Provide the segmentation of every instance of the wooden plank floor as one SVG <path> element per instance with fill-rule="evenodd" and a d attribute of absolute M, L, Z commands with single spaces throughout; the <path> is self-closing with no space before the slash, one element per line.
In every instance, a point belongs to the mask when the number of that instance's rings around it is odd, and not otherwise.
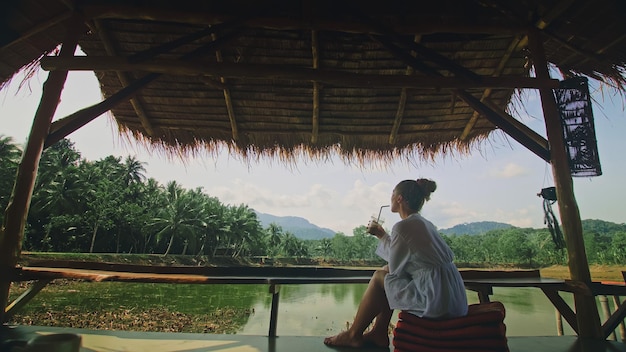
<path fill-rule="evenodd" d="M 310 352 L 354 351 L 357 349 L 341 348 L 329 348 L 322 343 L 323 337 L 312 337 L 286 336 L 274 338 L 263 336 L 177 333 L 153 333 L 122 331 L 113 331 L 27 326 L 1 326 L 0 331 L 0 340 L 2 344 L 0 351 L 11 352 L 10 340 L 27 340 L 40 334 L 61 333 L 76 333 L 82 336 L 82 352 L 102 351 L 111 352 L 121 351 L 146 352 L 283 352 L 291 351 Z M 572 336 L 553 337 L 509 337 L 509 347 L 511 352 L 626 352 L 626 344 L 612 341 L 592 341 L 580 339 Z M 393 351 L 391 345 L 389 349 L 359 349 L 359 351 Z"/>

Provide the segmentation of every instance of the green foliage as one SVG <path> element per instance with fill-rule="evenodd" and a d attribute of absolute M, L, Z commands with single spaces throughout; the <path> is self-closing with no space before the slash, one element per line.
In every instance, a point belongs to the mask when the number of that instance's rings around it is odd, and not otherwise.
<path fill-rule="evenodd" d="M 508 224 L 496 222 L 488 221 L 482 221 L 478 222 L 474 222 L 470 223 L 459 224 L 447 229 L 440 230 L 440 232 L 446 235 L 459 235 L 463 234 L 470 235 L 482 234 L 494 230 L 511 228 L 512 226 Z"/>
<path fill-rule="evenodd" d="M 7 207 L 11 193 L 12 193 L 13 185 L 21 152 L 17 145 L 14 144 L 12 138 L 0 135 L 0 209 L 4 209 Z M 4 213 L 0 214 L 0 221 L 3 221 Z"/>

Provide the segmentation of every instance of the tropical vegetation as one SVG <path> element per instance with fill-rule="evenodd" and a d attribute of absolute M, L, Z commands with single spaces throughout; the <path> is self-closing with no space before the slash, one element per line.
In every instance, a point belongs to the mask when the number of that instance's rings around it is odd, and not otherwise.
<path fill-rule="evenodd" d="M 163 254 L 218 256 L 227 256 L 239 258 L 262 257 L 272 258 L 283 257 L 316 258 L 344 261 L 375 260 L 376 239 L 367 234 L 364 226 L 355 227 L 352 234 L 335 233 L 334 237 L 315 240 L 305 240 L 273 223 L 264 228 L 253 209 L 244 204 L 228 205 L 209 195 L 201 188 L 187 189 L 173 180 L 164 185 L 147 176 L 144 163 L 130 156 L 124 159 L 113 156 L 94 161 L 85 160 L 69 140 L 62 140 L 44 151 L 40 164 L 25 231 L 23 249 L 29 251 L 57 252 Z M 497 229 L 481 234 L 441 234 L 455 252 L 457 263 L 464 265 L 512 265 L 541 266 L 566 263 L 567 257 L 562 249 L 557 249 L 548 230 L 511 227 Z M 585 244 L 590 263 L 605 264 L 622 264 L 626 262 L 626 225 L 596 220 L 585 220 L 583 224 Z M 9 137 L 0 136 L 0 209 L 7 208 L 21 152 L 20 147 Z"/>

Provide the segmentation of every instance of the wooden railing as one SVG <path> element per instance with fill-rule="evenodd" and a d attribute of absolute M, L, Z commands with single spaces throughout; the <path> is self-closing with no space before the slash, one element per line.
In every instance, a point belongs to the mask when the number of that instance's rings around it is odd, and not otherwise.
<path fill-rule="evenodd" d="M 29 265 L 12 269 L 11 281 L 33 281 L 32 285 L 20 296 L 8 305 L 4 316 L 7 320 L 50 282 L 55 279 L 73 279 L 97 282 L 110 281 L 145 283 L 225 284 L 267 284 L 272 295 L 269 330 L 269 336 L 276 336 L 280 295 L 280 286 L 287 284 L 325 284 L 368 283 L 374 269 L 350 269 L 327 267 L 271 267 L 267 266 L 247 267 L 205 267 L 177 266 L 155 266 L 108 263 L 65 261 L 40 261 Z M 461 270 L 466 289 L 477 292 L 480 302 L 489 302 L 494 287 L 535 287 L 541 289 L 576 333 L 579 332 L 575 313 L 561 297 L 558 292 L 574 292 L 597 296 L 602 295 L 626 296 L 626 286 L 593 283 L 589 286 L 565 280 L 541 277 L 538 270 L 498 271 L 482 270 Z M 626 300 L 607 320 L 603 325 L 604 338 L 608 336 L 626 316 Z"/>

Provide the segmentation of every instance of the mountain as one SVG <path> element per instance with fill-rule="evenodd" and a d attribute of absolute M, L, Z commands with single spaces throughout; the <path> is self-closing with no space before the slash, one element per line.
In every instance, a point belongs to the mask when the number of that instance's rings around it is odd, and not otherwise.
<path fill-rule="evenodd" d="M 484 221 L 480 222 L 476 222 L 460 224 L 447 229 L 440 229 L 439 232 L 446 235 L 460 235 L 465 234 L 472 235 L 476 235 L 485 233 L 489 231 L 500 229 L 512 228 L 513 226 L 509 224 L 489 221 Z"/>
<path fill-rule="evenodd" d="M 290 232 L 300 239 L 308 240 L 312 239 L 317 240 L 325 238 L 333 238 L 337 232 L 327 228 L 323 228 L 311 223 L 306 219 L 300 217 L 290 216 L 277 216 L 256 211 L 257 217 L 263 228 L 267 228 L 271 223 L 275 223 L 281 227 L 284 232 Z M 511 228 L 515 226 L 504 223 L 489 221 L 483 221 L 469 223 L 459 224 L 447 229 L 439 229 L 439 232 L 446 235 L 479 235 L 494 230 Z M 582 220 L 583 230 L 586 232 L 598 232 L 602 233 L 607 232 L 626 231 L 626 224 L 617 224 L 600 220 L 590 219 L 588 220 Z"/>
<path fill-rule="evenodd" d="M 309 222 L 309 221 L 301 217 L 287 216 L 282 217 L 269 214 L 266 214 L 255 211 L 257 217 L 263 228 L 267 228 L 272 223 L 279 225 L 283 230 L 285 232 L 289 232 L 299 239 L 308 240 L 312 239 L 317 240 L 325 238 L 331 238 L 335 236 L 336 231 L 326 228 L 322 228 Z"/>

